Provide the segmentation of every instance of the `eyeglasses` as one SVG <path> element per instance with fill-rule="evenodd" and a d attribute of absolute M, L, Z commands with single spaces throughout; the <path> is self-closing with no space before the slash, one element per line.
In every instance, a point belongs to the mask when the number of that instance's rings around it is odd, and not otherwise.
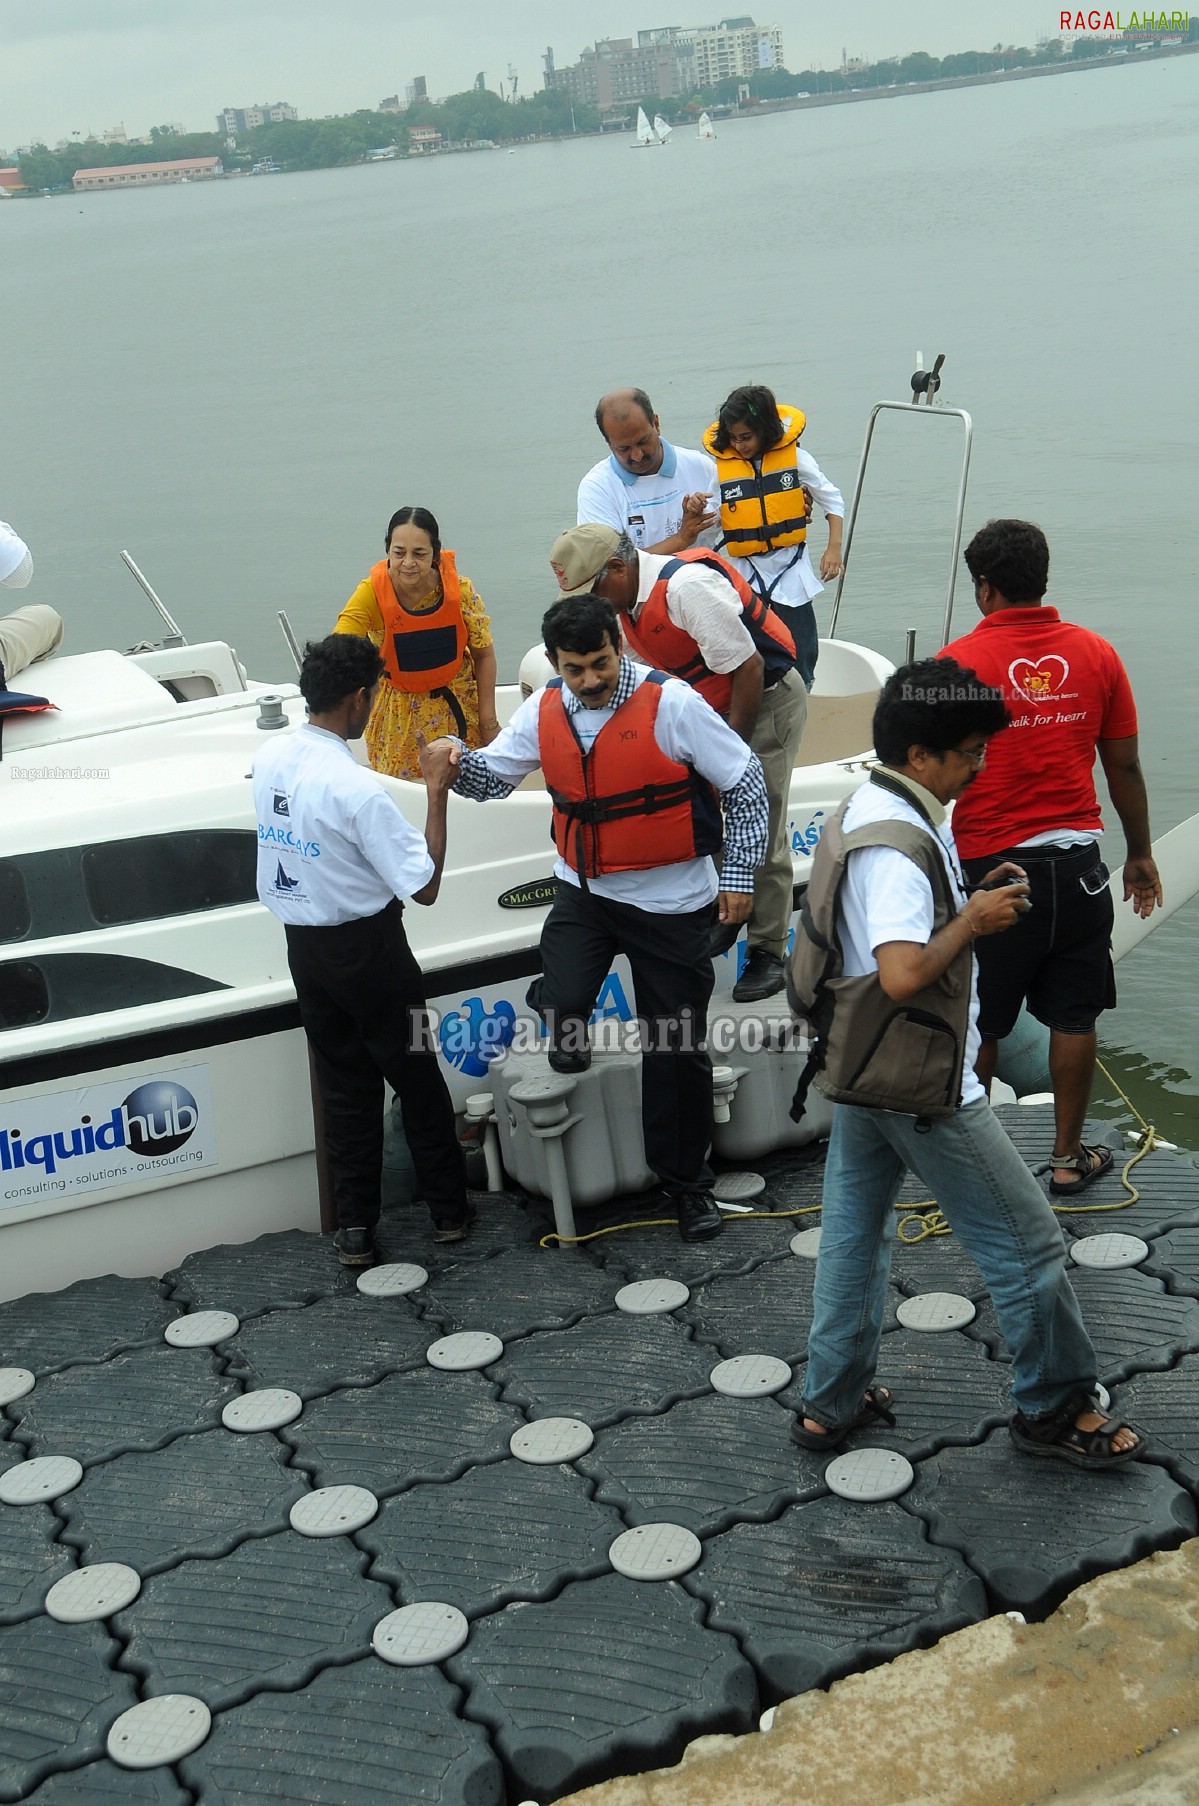
<path fill-rule="evenodd" d="M 971 748 L 959 746 L 949 749 L 970 761 L 977 767 L 981 767 L 986 758 L 987 746 L 984 742 L 981 746 Z"/>

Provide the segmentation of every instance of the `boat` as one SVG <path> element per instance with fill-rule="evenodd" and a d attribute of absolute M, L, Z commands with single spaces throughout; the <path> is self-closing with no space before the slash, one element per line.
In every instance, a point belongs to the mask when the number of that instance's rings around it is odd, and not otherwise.
<path fill-rule="evenodd" d="M 705 111 L 701 114 L 698 124 L 697 137 L 702 140 L 716 138 L 716 132 L 709 114 Z"/>
<path fill-rule="evenodd" d="M 653 124 L 655 135 L 660 143 L 665 144 L 671 136 L 672 128 L 661 114 L 656 114 Z"/>
<path fill-rule="evenodd" d="M 644 148 L 657 145 L 659 141 L 643 109 L 639 106 L 637 114 L 636 136 L 633 148 Z"/>

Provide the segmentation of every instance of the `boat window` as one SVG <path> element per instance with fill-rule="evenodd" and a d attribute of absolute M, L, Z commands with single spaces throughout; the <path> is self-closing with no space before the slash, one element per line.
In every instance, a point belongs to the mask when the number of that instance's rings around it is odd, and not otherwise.
<path fill-rule="evenodd" d="M 186 830 L 175 833 L 93 845 L 82 850 L 81 867 L 87 903 L 97 923 L 107 926 L 232 906 L 256 900 L 257 841 L 253 832 L 246 830 Z"/>
<path fill-rule="evenodd" d="M 0 1031 L 26 1027 L 34 1023 L 58 1022 L 204 994 L 229 988 L 224 983 L 190 971 L 143 959 L 111 954 L 46 954 L 37 961 L 0 962 Z"/>
<path fill-rule="evenodd" d="M 31 923 L 28 897 L 22 873 L 13 860 L 0 860 L 0 943 L 23 939 L 28 933 Z"/>
<path fill-rule="evenodd" d="M 0 964 L 0 1030 L 28 1026 L 45 1020 L 49 1012 L 49 998 L 44 978 L 39 968 L 30 961 L 13 961 Z"/>

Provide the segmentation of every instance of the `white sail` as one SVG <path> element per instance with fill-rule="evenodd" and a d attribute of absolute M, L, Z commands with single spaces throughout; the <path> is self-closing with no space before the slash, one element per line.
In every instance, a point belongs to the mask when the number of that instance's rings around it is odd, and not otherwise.
<path fill-rule="evenodd" d="M 698 124 L 698 138 L 703 139 L 714 139 L 716 135 L 712 121 L 709 115 L 706 111 L 701 114 Z"/>
<path fill-rule="evenodd" d="M 654 131 L 643 109 L 639 107 L 637 117 L 637 146 L 647 146 L 655 143 Z"/>
<path fill-rule="evenodd" d="M 659 142 L 665 144 L 671 135 L 671 127 L 661 114 L 656 114 L 653 128 Z"/>

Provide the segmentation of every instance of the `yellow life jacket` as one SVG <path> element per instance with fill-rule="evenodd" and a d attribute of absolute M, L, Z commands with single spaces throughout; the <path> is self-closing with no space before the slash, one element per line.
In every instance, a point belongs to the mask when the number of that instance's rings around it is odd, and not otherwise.
<path fill-rule="evenodd" d="M 805 424 L 805 415 L 799 409 L 778 403 L 778 412 L 784 428 L 783 437 L 762 455 L 759 469 L 732 450 L 717 451 L 713 442 L 720 423 L 713 422 L 703 436 L 703 446 L 716 461 L 720 490 L 721 550 L 735 556 L 763 555 L 788 546 L 802 546 L 806 538 L 808 519 L 802 485 L 796 465 L 795 449 Z"/>

